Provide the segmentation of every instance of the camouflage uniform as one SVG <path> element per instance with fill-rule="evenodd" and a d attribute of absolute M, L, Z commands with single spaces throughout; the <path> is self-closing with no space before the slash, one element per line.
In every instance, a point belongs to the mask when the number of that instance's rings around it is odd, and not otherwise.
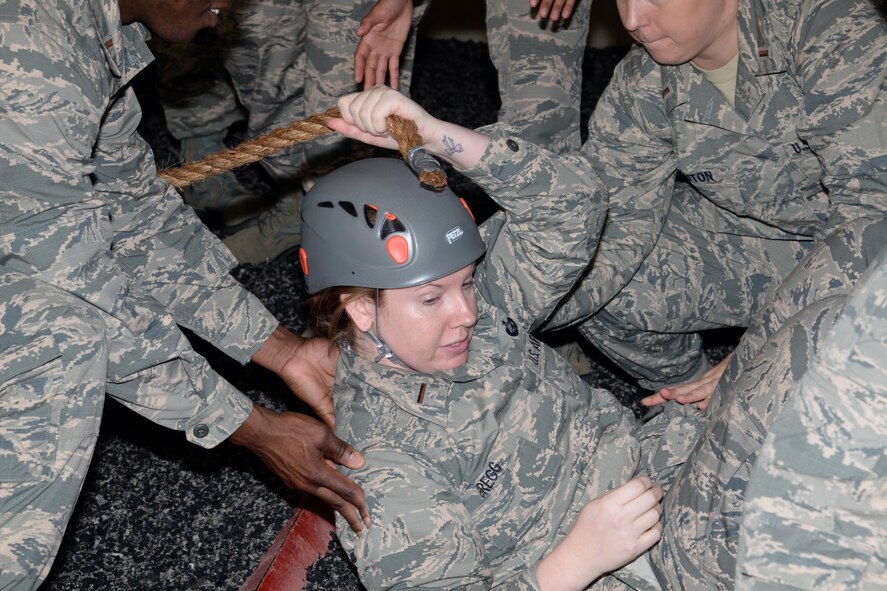
<path fill-rule="evenodd" d="M 373 525 L 358 538 L 340 518 L 336 533 L 355 561 L 366 588 L 536 589 L 535 565 L 568 532 L 580 509 L 591 499 L 630 479 L 640 464 L 655 478 L 666 477 L 684 458 L 705 421 L 698 414 L 687 421 L 658 422 L 646 428 L 657 437 L 637 439 L 632 414 L 605 390 L 593 389 L 575 376 L 564 359 L 531 335 L 528 329 L 547 314 L 584 268 L 606 210 L 600 184 L 505 132 L 493 131 L 493 144 L 478 167 L 468 173 L 505 207 L 481 228 L 489 251 L 477 271 L 479 318 L 466 365 L 438 375 L 418 374 L 373 363 L 346 350 L 340 356 L 335 393 L 338 433 L 366 455 L 366 467 L 346 473 L 365 490 Z M 629 571 L 617 575 L 640 589 L 656 589 Z M 694 411 L 671 404 L 662 418 Z M 619 587 L 618 579 L 604 576 L 600 588 Z"/>
<path fill-rule="evenodd" d="M 340 96 L 357 90 L 354 80 L 354 53 L 360 40 L 356 33 L 360 20 L 376 5 L 376 0 L 235 0 L 230 8 L 221 12 L 222 21 L 217 29 L 202 32 L 196 41 L 188 44 L 155 44 L 159 54 L 158 87 L 171 133 L 178 139 L 223 133 L 235 122 L 246 117 L 248 137 L 254 137 L 333 107 Z M 331 133 L 308 144 L 284 150 L 261 161 L 277 181 L 299 178 L 306 160 L 322 162 L 342 150 L 342 137 Z M 415 46 L 415 25 L 402 51 L 400 83 L 405 92 L 409 91 Z M 413 21 L 417 25 L 429 1 L 414 6 Z"/>
<path fill-rule="evenodd" d="M 517 127 L 522 138 L 559 153 L 579 150 L 582 144 L 580 134 L 580 109 L 582 85 L 582 66 L 588 33 L 591 0 L 579 0 L 568 24 L 553 24 L 537 17 L 532 19 L 528 0 L 486 0 L 486 30 L 490 56 L 497 70 L 501 105 L 497 120 Z"/>
<path fill-rule="evenodd" d="M 812 246 L 840 224 L 871 212 L 887 212 L 887 148 L 885 144 L 887 51 L 885 24 L 869 0 L 742 0 L 738 15 L 740 57 L 734 109 L 693 65 L 659 66 L 638 46 L 619 64 L 593 115 L 584 154 L 568 156 L 572 162 L 587 160 L 609 190 L 610 213 L 593 265 L 552 325 L 580 324 L 581 333 L 649 388 L 687 380 L 704 368 L 698 330 L 727 326 L 745 326 L 766 300 L 765 294 L 785 278 Z"/>
<path fill-rule="evenodd" d="M 834 324 L 808 323 L 809 338 L 821 342 L 806 371 L 795 386 L 791 401 L 778 418 L 763 443 L 751 475 L 740 530 L 736 588 L 744 591 L 780 589 L 886 589 L 887 581 L 887 399 L 887 247 L 883 249 L 853 291 L 826 304 L 837 319 Z"/>
<path fill-rule="evenodd" d="M 663 503 L 664 525 L 662 541 L 650 551 L 653 567 L 666 589 L 701 591 L 734 589 L 740 524 L 745 508 L 746 491 L 785 491 L 784 480 L 769 480 L 755 462 L 771 427 L 780 441 L 782 420 L 791 421 L 793 408 L 804 407 L 814 401 L 796 388 L 803 375 L 802 385 L 814 379 L 808 368 L 816 370 L 818 355 L 834 355 L 833 346 L 822 349 L 820 334 L 827 334 L 844 307 L 844 302 L 887 244 L 887 218 L 862 218 L 839 227 L 817 244 L 808 257 L 773 291 L 769 304 L 757 316 L 742 339 L 709 405 L 710 424 L 680 471 Z M 883 503 L 883 495 L 864 496 L 869 489 L 859 485 L 860 475 L 838 455 L 804 459 L 790 454 L 780 459 L 779 468 L 787 474 L 811 471 L 836 487 L 811 491 L 812 505 L 803 494 L 797 500 L 813 521 L 844 529 L 856 542 L 846 547 L 841 543 L 837 561 L 865 549 L 864 527 L 875 524 L 862 513 L 856 525 L 832 519 L 839 498 L 831 493 L 845 486 L 849 496 L 867 503 Z M 810 567 L 810 553 L 824 548 L 801 524 L 751 516 L 745 523 L 760 525 L 764 538 L 752 540 L 738 571 L 757 573 L 771 559 L 779 564 L 780 574 L 801 574 L 790 566 Z M 857 385 L 884 373 L 882 357 L 848 366 L 823 360 L 834 371 L 842 371 L 848 399 Z M 839 414 L 865 413 L 867 426 L 852 431 L 861 438 L 881 424 L 878 401 L 849 401 Z M 873 440 L 881 447 L 865 461 L 883 464 L 883 433 Z M 775 551 L 780 539 L 792 548 L 797 562 L 787 562 L 786 554 Z M 783 440 L 783 452 L 803 450 L 796 438 L 792 443 Z M 821 578 L 814 584 L 812 579 L 803 579 L 802 589 L 813 589 L 830 579 Z M 841 423 L 836 415 L 821 416 L 839 433 Z M 885 334 L 882 327 L 871 344 L 884 343 Z M 875 576 L 884 576 L 883 562 L 871 572 Z M 774 580 L 766 579 L 761 588 L 776 589 Z M 879 512 L 883 533 L 883 510 L 876 505 L 869 508 Z M 828 588 L 850 589 L 841 582 Z M 853 345 L 848 339 L 839 343 L 843 348 Z M 780 504 L 779 512 L 795 510 Z M 873 381 L 883 392 L 883 382 Z M 877 539 L 883 552 L 883 536 Z"/>
<path fill-rule="evenodd" d="M 143 25 L 122 26 L 117 0 L 0 0 L 0 275 L 0 588 L 31 588 L 47 574 L 90 461 L 106 392 L 154 422 L 185 432 L 189 441 L 211 448 L 232 433 L 250 413 L 251 402 L 220 377 L 191 348 L 177 325 L 186 326 L 240 362 L 247 362 L 279 324 L 266 309 L 228 275 L 236 261 L 167 184 L 157 179 L 151 150 L 136 132 L 141 110 L 128 82 L 151 60 Z"/>

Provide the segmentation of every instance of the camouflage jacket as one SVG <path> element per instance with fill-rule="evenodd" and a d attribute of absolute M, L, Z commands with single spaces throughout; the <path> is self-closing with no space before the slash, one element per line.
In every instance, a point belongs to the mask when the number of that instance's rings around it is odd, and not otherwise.
<path fill-rule="evenodd" d="M 630 478 L 638 465 L 640 445 L 634 436 L 632 416 L 608 391 L 594 390 L 575 376 L 564 359 L 531 335 L 526 328 L 549 311 L 584 267 L 605 209 L 580 172 L 558 164 L 553 158 L 500 129 L 493 132 L 493 143 L 477 170 L 469 171 L 506 208 L 481 227 L 489 250 L 478 270 L 479 319 L 466 365 L 451 371 L 430 376 L 383 366 L 344 351 L 340 357 L 335 390 L 337 433 L 366 455 L 366 467 L 346 472 L 366 493 L 373 525 L 358 538 L 340 518 L 337 523 L 338 536 L 355 561 L 366 588 L 537 589 L 534 565 L 567 533 L 583 503 Z"/>
<path fill-rule="evenodd" d="M 110 357 L 109 375 L 124 376 L 163 364 L 179 352 L 151 346 L 162 341 L 164 331 L 178 331 L 175 323 L 189 328 L 237 360 L 247 362 L 278 324 L 264 306 L 231 278 L 229 272 L 236 262 L 224 246 L 208 231 L 169 185 L 157 178 L 152 152 L 136 130 L 141 111 L 129 82 L 152 58 L 145 43 L 149 33 L 141 24 L 122 25 L 117 0 L 0 0 L 0 213 L 0 272 L 20 273 L 77 296 L 104 318 L 111 318 L 146 341 L 143 353 Z M 161 371 L 128 403 L 144 415 L 169 427 L 188 430 L 188 438 L 205 446 L 216 445 L 241 423 L 251 407 L 250 401 L 214 373 L 200 356 L 189 355 L 187 375 L 176 381 L 163 381 Z M 202 376 L 207 391 L 187 391 L 195 376 Z M 211 428 L 196 439 L 189 428 L 198 422 Z M 165 314 L 175 321 L 156 321 Z"/>
<path fill-rule="evenodd" d="M 713 231 L 792 240 L 819 239 L 833 227 L 869 212 L 887 212 L 887 85 L 887 29 L 871 0 L 740 0 L 738 18 L 740 56 L 734 108 L 694 65 L 660 66 L 639 46 L 634 47 L 617 67 L 589 122 L 589 136 L 582 153 L 567 156 L 574 164 L 592 167 L 609 192 L 610 212 L 591 272 L 579 289 L 593 294 L 592 314 L 628 282 L 655 243 L 668 211 L 678 170 L 703 198 L 734 215 L 706 214 L 697 224 Z"/>

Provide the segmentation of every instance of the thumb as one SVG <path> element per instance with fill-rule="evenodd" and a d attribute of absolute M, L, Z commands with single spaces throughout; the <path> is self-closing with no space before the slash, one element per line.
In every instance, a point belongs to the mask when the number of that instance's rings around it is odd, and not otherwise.
<path fill-rule="evenodd" d="M 365 461 L 364 457 L 349 444 L 336 436 L 331 434 L 328 438 L 326 444 L 322 450 L 324 457 L 336 463 L 347 467 L 351 469 L 359 469 L 364 465 Z"/>

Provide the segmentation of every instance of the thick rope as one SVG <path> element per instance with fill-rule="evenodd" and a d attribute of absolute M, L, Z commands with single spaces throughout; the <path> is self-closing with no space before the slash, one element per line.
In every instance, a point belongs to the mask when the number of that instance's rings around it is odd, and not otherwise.
<path fill-rule="evenodd" d="M 332 108 L 321 114 L 315 114 L 302 121 L 295 122 L 284 128 L 278 128 L 266 134 L 198 160 L 186 163 L 177 167 L 166 168 L 158 172 L 158 176 L 176 187 L 185 187 L 208 178 L 260 160 L 283 149 L 293 145 L 310 141 L 332 132 L 327 126 L 327 121 L 342 116 L 337 108 Z M 392 114 L 386 119 L 389 134 L 398 141 L 400 151 L 405 160 L 409 161 L 411 150 L 424 144 L 414 122 Z M 419 171 L 419 179 L 424 184 L 439 189 L 446 185 L 445 174 L 441 171 Z"/>

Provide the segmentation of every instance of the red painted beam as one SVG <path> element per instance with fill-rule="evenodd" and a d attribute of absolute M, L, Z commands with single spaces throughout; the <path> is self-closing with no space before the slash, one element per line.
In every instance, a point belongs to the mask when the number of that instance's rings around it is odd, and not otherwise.
<path fill-rule="evenodd" d="M 328 547 L 334 533 L 334 518 L 331 510 L 312 497 L 303 498 L 293 516 L 289 519 L 269 549 L 262 557 L 256 570 L 241 587 L 241 591 L 296 591 L 304 588 L 308 569 L 319 558 L 327 553 Z"/>

